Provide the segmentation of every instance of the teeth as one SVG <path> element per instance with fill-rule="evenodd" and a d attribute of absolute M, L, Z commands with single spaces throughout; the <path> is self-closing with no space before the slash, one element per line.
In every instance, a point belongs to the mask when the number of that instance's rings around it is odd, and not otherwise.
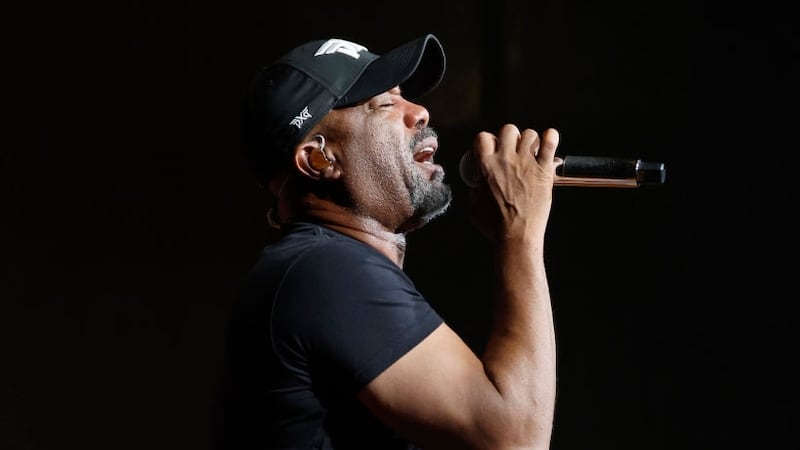
<path fill-rule="evenodd" d="M 429 146 L 421 149 L 414 154 L 414 158 L 417 162 L 421 162 L 431 164 L 430 160 L 435 150 Z"/>

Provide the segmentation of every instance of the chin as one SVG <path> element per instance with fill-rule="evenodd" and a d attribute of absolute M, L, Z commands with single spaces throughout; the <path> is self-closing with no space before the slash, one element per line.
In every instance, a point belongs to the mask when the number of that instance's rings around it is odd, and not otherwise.
<path fill-rule="evenodd" d="M 452 192 L 450 187 L 445 184 L 439 184 L 430 189 L 426 190 L 425 194 L 417 197 L 414 202 L 414 214 L 397 231 L 401 233 L 406 233 L 421 228 L 435 218 L 444 214 L 449 207 L 452 199 Z"/>

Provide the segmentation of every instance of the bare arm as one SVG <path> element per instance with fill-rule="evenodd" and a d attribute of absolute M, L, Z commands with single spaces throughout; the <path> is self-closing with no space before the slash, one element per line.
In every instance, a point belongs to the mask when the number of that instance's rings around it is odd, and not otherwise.
<path fill-rule="evenodd" d="M 484 132 L 476 138 L 474 151 L 480 163 L 485 182 L 472 190 L 475 225 L 497 243 L 497 279 L 494 322 L 485 353 L 479 359 L 450 328 L 444 324 L 359 392 L 359 399 L 380 419 L 424 448 L 547 449 L 550 442 L 556 390 L 555 341 L 549 292 L 543 258 L 545 231 L 551 207 L 555 152 L 559 134 L 553 129 L 544 132 L 541 138 L 532 130 L 519 131 L 514 125 L 505 125 L 496 137 Z"/>

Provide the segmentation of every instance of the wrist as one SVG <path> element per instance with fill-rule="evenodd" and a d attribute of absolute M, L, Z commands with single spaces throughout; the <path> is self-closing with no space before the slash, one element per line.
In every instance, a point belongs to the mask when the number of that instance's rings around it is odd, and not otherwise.
<path fill-rule="evenodd" d="M 498 251 L 505 253 L 522 253 L 528 255 L 539 255 L 543 254 L 544 242 L 544 232 L 540 233 L 523 233 L 519 234 L 511 233 L 506 233 L 497 240 L 497 245 Z"/>

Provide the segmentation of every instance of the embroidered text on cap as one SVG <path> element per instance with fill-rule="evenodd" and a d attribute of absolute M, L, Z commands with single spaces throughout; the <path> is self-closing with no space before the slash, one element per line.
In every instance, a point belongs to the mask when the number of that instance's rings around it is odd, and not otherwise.
<path fill-rule="evenodd" d="M 313 56 L 318 56 L 326 54 L 342 53 L 356 59 L 360 58 L 359 52 L 363 51 L 367 51 L 367 48 L 363 46 L 346 40 L 338 39 L 330 39 L 322 44 Z"/>

